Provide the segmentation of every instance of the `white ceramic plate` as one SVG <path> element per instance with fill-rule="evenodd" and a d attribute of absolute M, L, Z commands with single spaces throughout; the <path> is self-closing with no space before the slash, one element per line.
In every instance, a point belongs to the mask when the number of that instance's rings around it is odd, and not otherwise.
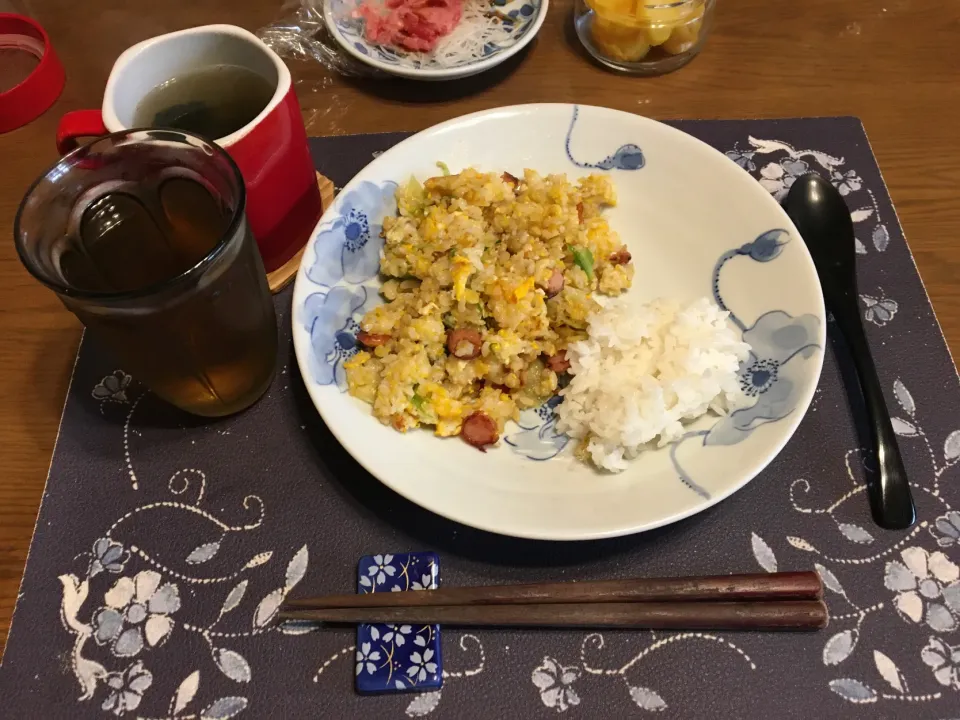
<path fill-rule="evenodd" d="M 375 159 L 345 187 L 320 223 L 300 267 L 293 299 L 293 336 L 299 365 L 307 388 L 325 423 L 346 449 L 375 477 L 408 499 L 447 518 L 485 530 L 527 538 L 567 540 L 609 537 L 651 529 L 700 512 L 745 485 L 777 455 L 800 423 L 818 383 L 825 339 L 825 312 L 819 281 L 805 246 L 786 214 L 757 182 L 724 155 L 681 131 L 642 117 L 603 108 L 542 104 L 494 109 L 453 120 L 415 135 Z M 721 420 L 702 420 L 681 443 L 637 457 L 626 472 L 602 475 L 572 457 L 572 443 L 555 431 L 551 406 L 523 412 L 520 426 L 508 426 L 500 445 L 483 455 L 458 438 L 439 439 L 427 431 L 397 432 L 377 422 L 368 405 L 345 393 L 343 361 L 356 351 L 357 320 L 379 300 L 377 275 L 382 217 L 395 212 L 393 193 L 397 182 L 436 175 L 436 160 L 444 160 L 454 173 L 465 167 L 521 175 L 524 168 L 573 176 L 608 171 L 615 184 L 620 204 L 606 215 L 632 253 L 637 274 L 627 297 L 637 304 L 664 295 L 687 301 L 709 295 L 728 308 L 755 354 L 741 369 L 741 382 L 758 403 Z"/>
<path fill-rule="evenodd" d="M 396 51 L 365 40 L 363 20 L 349 16 L 356 0 L 324 0 L 324 17 L 327 28 L 336 41 L 353 57 L 370 66 L 391 74 L 409 78 L 432 81 L 457 79 L 481 73 L 498 65 L 514 55 L 533 40 L 543 23 L 548 9 L 548 0 L 497 0 L 492 8 L 514 19 L 509 39 L 502 43 L 486 45 L 483 57 L 446 68 L 422 67 L 421 54 Z"/>

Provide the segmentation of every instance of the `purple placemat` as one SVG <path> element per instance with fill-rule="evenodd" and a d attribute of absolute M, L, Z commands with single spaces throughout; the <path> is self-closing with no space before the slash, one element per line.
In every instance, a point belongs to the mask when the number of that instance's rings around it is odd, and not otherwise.
<path fill-rule="evenodd" d="M 835 345 L 828 350 L 820 388 L 808 416 L 779 458 L 749 486 L 702 514 L 654 532 L 615 540 L 569 544 L 520 541 L 470 530 L 417 508 L 379 484 L 346 454 L 321 422 L 298 378 L 289 336 L 290 291 L 278 295 L 283 365 L 269 394 L 249 412 L 218 422 L 199 422 L 163 406 L 85 340 L 80 351 L 0 678 L 1 715 L 16 718 L 89 718 L 113 715 L 150 718 L 301 717 L 449 718 L 624 717 L 788 718 L 952 717 L 960 706 L 960 467 L 958 379 L 859 121 L 852 118 L 769 121 L 700 121 L 675 124 L 721 149 L 779 196 L 807 168 L 831 175 L 856 211 L 862 308 L 913 483 L 921 522 L 906 534 L 882 531 L 871 522 L 863 489 L 864 470 L 856 424 L 840 382 L 845 363 Z M 447 585 L 818 568 L 828 587 L 831 627 L 817 634 L 488 631 L 444 633 L 444 689 L 417 695 L 359 697 L 353 689 L 357 663 L 352 629 L 295 634 L 265 627 L 283 595 L 347 591 L 354 587 L 356 562 L 364 554 L 425 549 L 440 552 Z M 373 156 L 404 136 L 380 135 L 315 139 L 312 145 L 319 170 L 341 186 Z"/>

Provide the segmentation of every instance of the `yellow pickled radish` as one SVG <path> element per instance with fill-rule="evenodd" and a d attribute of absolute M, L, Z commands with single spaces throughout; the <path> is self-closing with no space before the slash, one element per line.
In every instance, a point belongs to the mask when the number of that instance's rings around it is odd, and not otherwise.
<path fill-rule="evenodd" d="M 677 55 L 688 51 L 695 46 L 698 39 L 701 23 L 699 20 L 680 27 L 673 30 L 669 38 L 661 46 L 663 50 L 671 54 Z"/>
<path fill-rule="evenodd" d="M 656 25 L 645 28 L 645 33 L 648 43 L 652 46 L 658 46 L 663 44 L 670 38 L 673 28 L 668 25 Z"/>
<path fill-rule="evenodd" d="M 669 37 L 661 46 L 664 51 L 674 55 L 686 52 L 693 48 L 697 42 L 702 24 L 703 12 L 703 7 L 699 6 L 694 13 L 685 23 L 674 28 Z"/>
<path fill-rule="evenodd" d="M 612 59 L 627 62 L 636 62 L 643 59 L 650 50 L 650 44 L 643 29 L 632 28 L 606 19 L 598 15 L 594 17 L 591 27 L 592 38 L 594 42 L 603 53 Z"/>

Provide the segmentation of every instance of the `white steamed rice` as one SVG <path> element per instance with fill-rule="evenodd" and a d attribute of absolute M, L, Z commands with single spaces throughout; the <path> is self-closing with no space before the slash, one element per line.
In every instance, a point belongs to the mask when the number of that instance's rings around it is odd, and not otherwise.
<path fill-rule="evenodd" d="M 747 403 L 739 384 L 738 369 L 751 350 L 728 323 L 728 315 L 706 297 L 687 306 L 668 300 L 657 300 L 638 308 L 622 299 L 601 301 L 602 307 L 588 317 L 588 339 L 571 344 L 567 351 L 573 378 L 561 394 L 564 400 L 557 408 L 559 430 L 582 441 L 586 453 L 597 467 L 616 472 L 626 469 L 626 460 L 653 446 L 662 446 L 684 435 L 684 425 L 711 411 L 722 415 Z"/>

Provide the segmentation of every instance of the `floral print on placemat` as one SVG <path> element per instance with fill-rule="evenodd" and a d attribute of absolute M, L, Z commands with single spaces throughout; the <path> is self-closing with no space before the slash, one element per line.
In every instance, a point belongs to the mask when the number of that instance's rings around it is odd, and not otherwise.
<path fill-rule="evenodd" d="M 920 423 L 919 410 L 907 386 L 898 378 L 892 385 L 892 395 L 902 414 L 891 419 L 903 450 L 908 451 L 910 438 L 919 443 L 930 463 L 925 472 L 914 474 L 911 483 L 915 494 L 935 497 L 943 513 L 931 521 L 922 519 L 898 541 L 881 546 L 870 530 L 843 519 L 850 502 L 864 502 L 866 487 L 859 479 L 870 470 L 870 461 L 860 447 L 848 451 L 844 460 L 845 472 L 853 487 L 825 507 L 811 506 L 805 497 L 815 490 L 812 481 L 801 477 L 790 484 L 790 504 L 795 513 L 824 516 L 834 523 L 836 531 L 851 544 L 851 551 L 835 554 L 822 552 L 811 538 L 789 535 L 783 538 L 790 549 L 811 555 L 826 587 L 844 611 L 831 614 L 833 632 L 823 645 L 822 660 L 826 667 L 840 666 L 857 651 L 871 653 L 876 670 L 884 682 L 878 686 L 870 678 L 838 677 L 827 682 L 830 689 L 844 699 L 854 703 L 871 703 L 887 700 L 925 702 L 943 698 L 943 689 L 933 689 L 919 677 L 908 679 L 899 669 L 917 658 L 934 670 L 934 680 L 948 689 L 960 690 L 955 674 L 949 672 L 951 654 L 942 654 L 948 646 L 942 637 L 960 628 L 960 567 L 944 550 L 955 546 L 960 532 L 960 516 L 941 480 L 960 459 L 960 430 L 951 431 L 940 448 L 935 448 Z M 868 640 L 863 639 L 869 629 L 900 621 L 911 627 L 914 647 L 901 645 L 887 654 L 877 648 L 867 649 Z M 765 570 L 777 569 L 771 547 L 754 533 L 752 545 L 757 560 Z M 885 592 L 879 596 L 863 597 L 858 578 L 865 573 L 880 575 Z M 865 556 L 854 548 L 859 545 L 870 550 Z M 927 692 L 910 691 L 910 687 L 927 687 Z M 857 589 L 847 592 L 845 584 Z"/>
<path fill-rule="evenodd" d="M 821 386 L 797 435 L 765 473 L 707 513 L 651 534 L 574 548 L 494 538 L 433 518 L 385 491 L 346 460 L 313 412 L 286 353 L 273 388 L 254 409 L 233 418 L 202 425 L 174 415 L 86 340 L 81 351 L 0 676 L 4 716 L 93 718 L 374 717 L 683 717 L 954 718 L 960 697 L 960 405 L 956 376 L 863 134 L 853 119 L 680 123 L 727 154 L 777 196 L 808 168 L 828 175 L 850 202 L 858 240 L 861 307 L 918 505 L 919 524 L 903 534 L 880 530 L 870 520 L 864 487 L 874 462 L 855 432 L 833 344 L 827 346 Z M 447 631 L 444 646 L 444 688 L 401 697 L 359 698 L 352 689 L 356 672 L 379 648 L 356 647 L 349 631 L 319 631 L 312 623 L 273 620 L 290 593 L 313 595 L 352 587 L 356 559 L 384 548 L 429 547 L 442 554 L 448 585 L 721 571 L 762 573 L 815 567 L 826 587 L 831 626 L 814 634 Z M 398 141 L 397 135 L 314 140 L 322 171 L 342 187 L 371 154 Z M 338 382 L 338 366 L 351 350 L 351 319 L 366 300 L 321 292 L 313 316 L 337 326 L 322 369 L 329 384 Z M 325 228 L 341 244 L 339 276 L 363 277 L 376 234 L 355 213 L 350 222 Z M 744 371 L 743 380 L 758 391 L 780 383 L 784 358 L 778 349 L 764 348 Z M 520 430 L 558 450 L 540 415 Z M 289 293 L 277 297 L 281 329 L 289 334 Z M 411 639 L 399 625 L 388 642 Z M 395 578 L 382 556 L 383 584 Z M 377 195 L 356 195 L 357 210 Z M 762 257 L 774 245 L 753 246 Z"/>
<path fill-rule="evenodd" d="M 199 570 L 186 573 L 170 568 L 172 564 L 200 565 L 211 560 L 224 543 L 229 543 L 233 536 L 259 529 L 263 522 L 265 509 L 260 496 L 248 495 L 242 503 L 240 523 L 233 525 L 202 507 L 208 479 L 202 471 L 189 469 L 174 473 L 167 484 L 171 499 L 140 504 L 116 519 L 93 544 L 92 549 L 75 557 L 75 562 L 87 567 L 58 576 L 62 586 L 61 617 L 65 629 L 74 639 L 69 665 L 81 689 L 80 701 L 96 700 L 102 708 L 118 716 L 136 710 L 154 682 L 150 666 L 172 662 L 164 657 L 164 647 L 174 633 L 196 635 L 204 641 L 210 653 L 202 664 L 205 672 L 216 669 L 240 688 L 252 680 L 251 664 L 233 645 L 278 628 L 271 625 L 282 601 L 306 575 L 310 552 L 305 544 L 288 561 L 281 584 L 249 608 L 251 629 L 221 630 L 220 623 L 243 603 L 252 572 L 271 561 L 274 551 L 262 549 L 226 575 L 212 575 Z M 184 558 L 169 557 L 162 546 L 151 547 L 150 537 L 137 538 L 136 524 L 141 515 L 161 512 L 192 520 L 206 528 L 214 540 L 200 545 Z M 198 698 L 200 667 L 189 673 L 170 700 L 170 717 L 229 718 L 241 712 L 249 702 L 242 693 L 218 698 Z M 203 620 L 202 605 L 208 595 L 223 598 L 218 615 Z M 90 641 L 107 649 L 95 659 Z M 184 714 L 195 698 L 203 708 Z M 189 661 L 201 666 L 201 656 Z M 133 567 L 147 567 L 134 572 Z"/>

